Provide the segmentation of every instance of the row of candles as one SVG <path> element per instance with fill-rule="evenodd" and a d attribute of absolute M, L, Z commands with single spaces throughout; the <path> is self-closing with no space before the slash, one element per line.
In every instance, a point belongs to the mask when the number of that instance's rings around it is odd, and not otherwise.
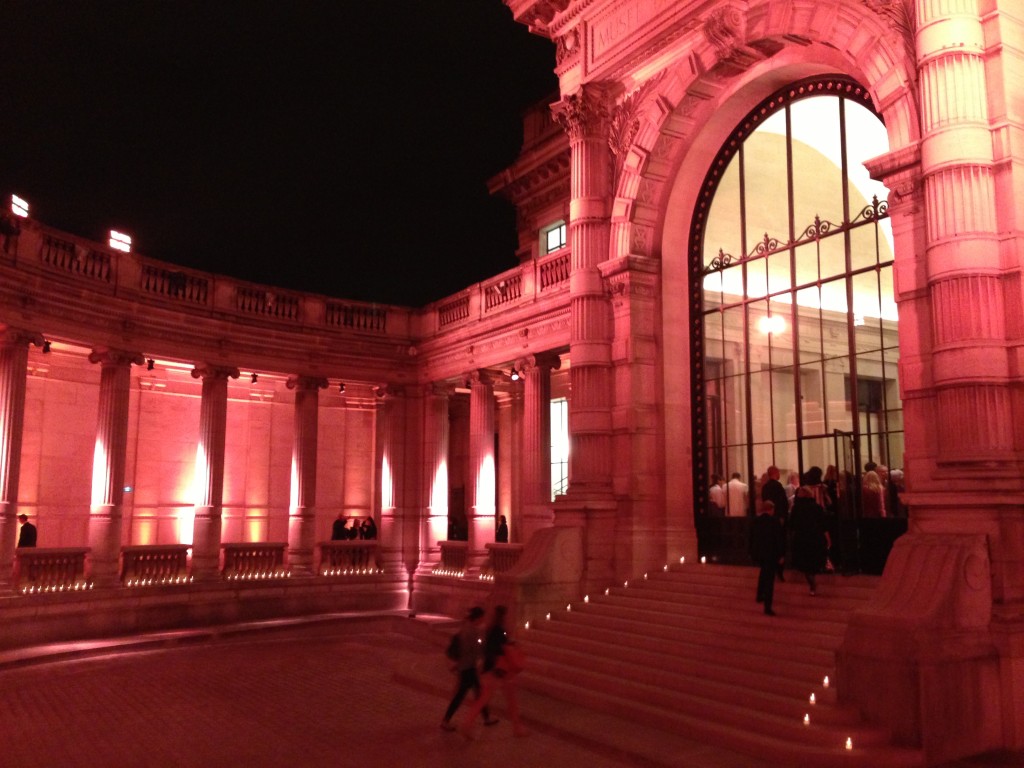
<path fill-rule="evenodd" d="M 844 747 L 848 750 L 852 750 L 853 746 L 852 737 L 847 737 Z M 811 721 L 809 712 L 804 714 L 803 721 L 804 726 L 810 726 Z M 816 695 L 812 692 L 809 697 L 809 705 L 814 706 L 817 702 Z M 830 679 L 827 674 L 823 679 L 823 688 L 828 689 L 830 686 Z M 572 604 L 570 603 L 566 605 L 566 612 L 572 612 Z M 530 622 L 528 619 L 524 624 L 524 629 L 528 630 L 530 627 Z M 583 603 L 589 603 L 589 595 L 583 596 Z M 642 580 L 648 580 L 650 574 L 644 572 Z M 629 579 L 623 582 L 623 588 L 628 588 L 629 584 Z M 681 556 L 679 560 L 680 564 L 685 564 L 685 556 Z M 551 614 L 549 611 L 545 616 L 546 621 L 551 619 Z M 706 558 L 701 556 L 700 560 L 701 564 L 706 564 Z M 663 566 L 663 571 L 667 572 L 669 569 L 668 563 Z M 605 588 L 604 593 L 606 596 L 610 594 L 610 588 Z"/>
<path fill-rule="evenodd" d="M 359 575 L 378 575 L 383 573 L 383 569 L 374 567 L 353 568 L 348 567 L 346 568 L 326 568 L 322 570 L 321 575 L 326 576 Z"/>
<path fill-rule="evenodd" d="M 237 572 L 226 574 L 225 578 L 230 581 L 251 580 L 259 580 L 279 578 L 291 578 L 291 572 L 284 568 L 267 571 L 249 572 L 241 573 Z"/>
<path fill-rule="evenodd" d="M 123 584 L 128 587 L 154 586 L 155 585 L 174 585 L 190 583 L 194 582 L 194 577 L 190 576 L 165 576 L 163 577 L 151 577 L 131 579 L 126 579 Z"/>
<path fill-rule="evenodd" d="M 31 594 L 56 593 L 63 592 L 74 592 L 94 589 L 94 584 L 91 582 L 78 581 L 73 584 L 35 585 L 29 585 L 22 588 L 21 592 L 26 595 Z"/>

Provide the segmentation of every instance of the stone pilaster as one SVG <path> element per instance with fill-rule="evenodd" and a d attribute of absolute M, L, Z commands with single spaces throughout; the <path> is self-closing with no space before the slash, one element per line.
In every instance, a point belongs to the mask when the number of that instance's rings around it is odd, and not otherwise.
<path fill-rule="evenodd" d="M 97 586 L 111 586 L 117 582 L 120 549 L 123 536 L 123 492 L 125 472 L 131 373 L 131 364 L 141 365 L 144 361 L 141 354 L 99 347 L 89 354 L 89 362 L 101 364 L 98 416 L 94 456 L 89 526 L 90 566 L 90 577 Z"/>
<path fill-rule="evenodd" d="M 326 378 L 307 376 L 290 377 L 286 383 L 289 389 L 295 390 L 294 425 L 292 461 L 292 480 L 288 536 L 288 567 L 293 575 L 305 576 L 312 575 L 316 533 L 315 529 L 319 390 L 329 386 Z"/>
<path fill-rule="evenodd" d="M 552 525 L 554 515 L 551 494 L 551 371 L 559 369 L 561 364 L 560 357 L 555 354 L 542 355 L 531 355 L 518 363 L 524 380 L 523 394 L 522 441 L 522 512 L 517 541 L 526 542 L 536 530 Z"/>
<path fill-rule="evenodd" d="M 468 562 L 470 569 L 478 569 L 487 556 L 486 543 L 494 541 L 496 505 L 496 473 L 494 443 L 495 429 L 495 404 L 492 378 L 487 371 L 475 371 L 469 376 L 470 398 L 469 474 L 467 479 L 468 537 Z"/>
<path fill-rule="evenodd" d="M 42 345 L 43 341 L 41 335 L 7 327 L 0 329 L 0 589 L 8 589 L 12 572 L 14 550 L 17 537 L 17 511 L 21 454 L 23 436 L 28 350 L 29 344 Z"/>
<path fill-rule="evenodd" d="M 210 580 L 217 576 L 221 541 L 223 488 L 224 479 L 228 378 L 239 378 L 239 369 L 205 365 L 194 368 L 191 373 L 193 378 L 202 379 L 202 395 L 200 411 L 199 440 L 197 448 L 195 468 L 195 485 L 197 492 L 193 527 L 192 576 L 198 580 Z"/>

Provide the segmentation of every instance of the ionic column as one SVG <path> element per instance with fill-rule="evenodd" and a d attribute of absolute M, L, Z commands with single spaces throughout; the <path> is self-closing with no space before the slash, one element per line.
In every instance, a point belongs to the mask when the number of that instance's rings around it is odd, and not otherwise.
<path fill-rule="evenodd" d="M 536 530 L 551 525 L 553 520 L 551 493 L 551 426 L 550 422 L 551 404 L 551 371 L 559 369 L 561 364 L 560 357 L 555 354 L 543 355 L 532 355 L 519 363 L 524 382 L 523 392 L 522 449 L 522 508 L 521 535 L 515 538 L 525 543 Z"/>
<path fill-rule="evenodd" d="M 451 387 L 431 386 L 423 399 L 424 424 L 422 450 L 423 464 L 422 485 L 425 495 L 423 502 L 425 506 L 421 536 L 421 567 L 434 568 L 440 561 L 440 548 L 437 542 L 447 540 L 449 506 L 449 401 L 451 394 Z"/>
<path fill-rule="evenodd" d="M 42 345 L 44 339 L 38 334 L 5 327 L 0 330 L 0 589 L 10 585 L 17 532 L 17 511 L 20 464 L 24 425 L 28 348 L 29 344 Z"/>
<path fill-rule="evenodd" d="M 217 577 L 222 526 L 222 506 L 225 454 L 227 397 L 228 378 L 239 378 L 239 369 L 205 365 L 191 371 L 192 378 L 202 378 L 202 392 L 199 435 L 195 466 L 195 474 L 197 494 L 193 527 L 192 575 L 198 580 L 208 580 Z"/>
<path fill-rule="evenodd" d="M 318 391 L 329 386 L 326 377 L 295 376 L 288 379 L 285 386 L 295 390 L 294 423 L 288 539 L 288 568 L 295 575 L 312 575 L 315 540 L 315 520 L 318 420 Z"/>
<path fill-rule="evenodd" d="M 604 281 L 598 267 L 609 257 L 611 186 L 611 157 L 608 142 L 608 102 L 603 88 L 597 84 L 585 84 L 576 94 L 565 97 L 552 107 L 553 115 L 569 135 L 571 154 L 571 193 L 568 237 L 571 248 L 570 302 L 572 319 L 570 335 L 570 378 L 572 397 L 569 403 L 570 442 L 569 497 L 611 498 L 611 332 L 610 311 Z"/>
<path fill-rule="evenodd" d="M 142 365 L 143 357 L 138 353 L 98 348 L 89 353 L 89 362 L 101 364 L 98 419 L 94 454 L 90 516 L 89 520 L 90 578 L 99 586 L 110 586 L 117 582 L 119 557 L 122 540 L 122 507 L 125 470 L 131 372 L 131 364 Z"/>
<path fill-rule="evenodd" d="M 468 565 L 470 569 L 479 568 L 487 557 L 486 544 L 494 540 L 495 525 L 496 473 L 494 445 L 495 427 L 495 405 L 492 379 L 487 371 L 475 371 L 469 376 L 470 396 L 469 476 L 467 483 L 468 493 Z"/>

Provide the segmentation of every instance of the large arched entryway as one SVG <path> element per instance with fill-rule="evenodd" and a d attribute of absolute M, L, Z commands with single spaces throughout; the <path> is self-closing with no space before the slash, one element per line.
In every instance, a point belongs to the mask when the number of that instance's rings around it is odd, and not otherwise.
<path fill-rule="evenodd" d="M 866 89 L 846 77 L 829 75 L 796 82 L 766 98 L 735 127 L 710 166 L 692 221 L 690 264 L 692 332 L 694 471 L 696 510 L 702 550 L 715 559 L 745 561 L 745 519 L 752 515 L 767 468 L 775 465 L 793 490 L 807 471 L 819 467 L 828 486 L 826 510 L 834 533 L 835 557 L 848 570 L 880 571 L 893 537 L 906 530 L 896 492 L 899 473 L 890 483 L 887 470 L 902 468 L 903 442 L 902 411 L 896 372 L 898 357 L 897 312 L 893 292 L 893 241 L 887 215 L 887 189 L 868 175 L 863 163 L 889 150 L 885 127 L 873 110 Z M 864 469 L 875 464 L 884 483 L 880 506 L 867 505 L 861 492 Z M 720 481 L 722 490 L 707 490 Z"/>

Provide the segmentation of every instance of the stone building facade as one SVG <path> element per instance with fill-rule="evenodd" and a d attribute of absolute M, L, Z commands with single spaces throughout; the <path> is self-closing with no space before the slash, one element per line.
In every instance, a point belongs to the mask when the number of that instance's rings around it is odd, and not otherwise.
<path fill-rule="evenodd" d="M 11 591 L 7 609 L 32 619 L 14 641 L 74 634 L 72 618 L 88 615 L 96 631 L 347 607 L 456 611 L 473 598 L 509 600 L 522 621 L 615 581 L 702 551 L 698 533 L 710 474 L 737 469 L 750 481 L 770 462 L 801 471 L 818 462 L 841 465 L 845 434 L 857 477 L 864 458 L 882 458 L 906 476 L 907 533 L 896 540 L 872 607 L 854 616 L 839 656 L 840 696 L 935 761 L 1001 747 L 1024 748 L 1024 301 L 1021 288 L 1021 87 L 1024 20 L 1010 0 L 505 0 L 516 19 L 555 44 L 560 93 L 528 117 L 520 160 L 490 183 L 519 210 L 519 267 L 421 309 L 376 306 L 254 285 L 118 252 L 24 218 L 0 252 L 0 569 Z M 12 572 L 18 513 L 36 519 L 42 548 L 81 558 L 84 593 L 20 595 Z M 340 562 L 328 539 L 336 516 L 375 517 L 380 533 L 370 558 L 355 546 Z M 568 398 L 568 484 L 552 489 L 552 401 Z M 816 98 L 836 114 L 835 162 L 798 128 Z M 246 543 L 276 544 L 258 553 L 271 563 L 240 585 L 222 577 Z M 146 555 L 164 563 L 141 591 L 126 587 L 125 565 Z M 884 152 L 858 157 L 860 114 L 883 126 Z M 792 324 L 790 337 L 755 338 L 754 325 L 775 314 Z M 835 214 L 805 222 L 801 198 L 838 200 Z M 860 197 L 853 167 L 865 167 L 881 194 Z M 510 544 L 493 543 L 497 514 L 510 521 Z M 878 329 L 873 346 L 861 348 L 865 325 Z M 813 251 L 814 275 L 801 271 Z"/>

